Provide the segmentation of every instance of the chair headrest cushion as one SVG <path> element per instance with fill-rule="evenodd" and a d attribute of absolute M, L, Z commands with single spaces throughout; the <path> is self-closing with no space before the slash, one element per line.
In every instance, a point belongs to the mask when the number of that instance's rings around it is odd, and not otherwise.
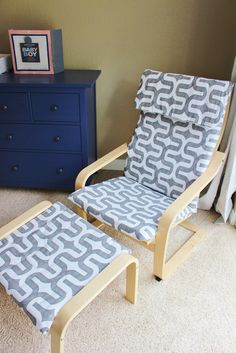
<path fill-rule="evenodd" d="M 144 112 L 154 113 L 160 114 L 166 117 L 184 122 L 190 122 L 199 125 L 212 127 L 216 126 L 222 126 L 225 112 L 233 87 L 233 83 L 229 81 L 210 79 L 182 74 L 166 73 L 150 70 L 145 70 L 142 75 L 140 84 L 135 101 L 136 107 Z"/>

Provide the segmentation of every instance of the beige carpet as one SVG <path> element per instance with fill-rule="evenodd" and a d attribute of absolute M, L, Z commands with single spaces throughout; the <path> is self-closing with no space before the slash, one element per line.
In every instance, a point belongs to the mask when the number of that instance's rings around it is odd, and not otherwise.
<path fill-rule="evenodd" d="M 73 321 L 68 330 L 65 343 L 65 353 L 207 353 L 236 353 L 236 230 L 228 225 L 216 225 L 211 222 L 216 218 L 214 213 L 201 211 L 192 219 L 198 223 L 203 223 L 209 230 L 209 235 L 193 253 L 191 257 L 180 267 L 173 277 L 166 281 L 156 282 L 151 275 L 152 263 L 151 253 L 132 242 L 119 237 L 119 234 L 106 227 L 105 231 L 119 239 L 132 248 L 133 254 L 140 259 L 140 274 L 139 297 L 137 305 L 132 305 L 123 299 L 124 287 L 124 276 L 122 275 L 99 296 Z M 49 353 L 49 338 L 41 335 L 17 306 L 6 294 L 0 287 L 0 353 Z M 38 202 L 47 199 L 65 201 L 65 194 L 31 191 L 0 189 L 0 226 L 4 224 Z M 178 246 L 179 242 L 184 240 L 186 235 L 181 229 L 173 236 L 171 246 L 172 250 Z"/>

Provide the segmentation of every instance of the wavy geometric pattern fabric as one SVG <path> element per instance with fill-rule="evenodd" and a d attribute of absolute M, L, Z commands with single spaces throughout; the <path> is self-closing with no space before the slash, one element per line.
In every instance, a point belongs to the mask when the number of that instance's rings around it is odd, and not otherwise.
<path fill-rule="evenodd" d="M 219 126 L 213 127 L 205 127 L 186 122 L 174 121 L 159 114 L 144 113 L 142 112 L 130 144 L 128 148 L 128 155 L 125 168 L 125 176 L 165 195 L 175 199 L 206 170 L 219 137 L 221 128 Z M 197 201 L 193 202 L 196 206 Z"/>
<path fill-rule="evenodd" d="M 71 194 L 69 198 L 72 202 L 78 205 L 88 213 L 106 224 L 110 225 L 123 232 L 139 240 L 150 240 L 155 236 L 158 226 L 160 218 L 164 212 L 175 200 L 150 189 L 132 180 L 125 177 L 118 177 L 93 185 L 87 186 Z M 196 212 L 196 208 L 192 208 L 188 206 L 177 217 L 176 222 L 189 217 L 192 213 Z"/>
<path fill-rule="evenodd" d="M 206 170 L 218 141 L 226 108 L 233 86 L 231 82 L 201 78 L 192 76 L 158 72 L 150 70 L 144 70 L 136 99 L 136 107 L 142 111 L 138 124 L 128 148 L 128 155 L 125 168 L 125 176 L 132 179 L 169 197 L 176 198 Z M 195 208 L 199 200 L 195 199 L 190 205 Z"/>
<path fill-rule="evenodd" d="M 158 114 L 174 119 L 185 122 L 191 122 L 198 125 L 213 127 L 217 125 L 223 126 L 223 118 L 226 108 L 233 86 L 233 82 L 198 77 L 180 74 L 166 73 L 150 70 L 145 70 L 141 78 L 140 86 L 136 98 L 136 108 L 146 112 Z"/>
<path fill-rule="evenodd" d="M 168 206 L 190 186 L 207 168 L 219 138 L 226 108 L 233 86 L 231 82 L 201 78 L 191 76 L 165 73 L 145 69 L 136 98 L 136 108 L 142 110 L 138 124 L 128 148 L 128 155 L 124 172 L 125 177 L 113 179 L 100 184 L 86 187 L 72 194 L 69 198 L 96 218 L 140 240 L 151 239 L 154 235 L 161 216 Z M 198 197 L 178 216 L 182 220 L 197 210 Z"/>
<path fill-rule="evenodd" d="M 0 241 L 0 282 L 27 314 L 42 333 L 48 332 L 56 315 L 63 306 L 89 282 L 122 252 L 128 252 L 128 250 L 108 236 L 88 223 L 58 201 L 45 211 Z"/>

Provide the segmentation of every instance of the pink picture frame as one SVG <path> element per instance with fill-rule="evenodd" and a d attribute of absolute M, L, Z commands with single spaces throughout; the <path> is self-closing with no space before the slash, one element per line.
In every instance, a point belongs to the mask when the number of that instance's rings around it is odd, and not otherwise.
<path fill-rule="evenodd" d="M 13 69 L 15 74 L 54 74 L 57 72 L 63 71 L 64 68 L 63 63 L 62 48 L 61 35 L 61 30 L 20 30 L 10 29 L 8 31 L 12 57 Z M 60 62 L 59 69 L 55 65 L 55 58 L 53 57 L 52 44 L 53 39 L 58 45 L 59 49 L 56 57 Z M 59 54 L 61 53 L 62 59 Z"/>

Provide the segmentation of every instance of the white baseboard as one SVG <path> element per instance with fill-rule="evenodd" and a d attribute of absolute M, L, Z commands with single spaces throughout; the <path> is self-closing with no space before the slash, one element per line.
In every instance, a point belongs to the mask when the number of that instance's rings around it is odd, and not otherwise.
<path fill-rule="evenodd" d="M 111 163 L 101 169 L 108 170 L 114 170 L 123 171 L 124 169 L 125 163 L 125 159 L 118 159 L 111 162 Z"/>

